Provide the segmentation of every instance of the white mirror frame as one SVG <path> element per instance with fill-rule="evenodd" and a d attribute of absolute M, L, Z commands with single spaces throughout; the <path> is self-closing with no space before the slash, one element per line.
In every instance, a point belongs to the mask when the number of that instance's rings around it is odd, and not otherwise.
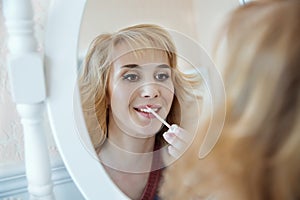
<path fill-rule="evenodd" d="M 46 73 L 47 96 L 46 103 L 48 110 L 50 123 L 57 146 L 68 171 L 78 188 L 86 199 L 92 200 L 101 199 L 129 199 L 117 187 L 108 176 L 102 166 L 93 154 L 92 146 L 87 139 L 84 146 L 82 142 L 83 137 L 79 137 L 78 126 L 74 110 L 81 110 L 79 102 L 73 101 L 74 98 L 79 99 L 78 91 L 76 83 L 77 79 L 77 69 L 78 57 L 77 53 L 79 33 L 83 11 L 84 11 L 86 0 L 54 0 L 51 5 L 48 16 L 48 21 L 46 26 L 45 47 Z M 83 131 L 87 131 L 85 127 Z"/>

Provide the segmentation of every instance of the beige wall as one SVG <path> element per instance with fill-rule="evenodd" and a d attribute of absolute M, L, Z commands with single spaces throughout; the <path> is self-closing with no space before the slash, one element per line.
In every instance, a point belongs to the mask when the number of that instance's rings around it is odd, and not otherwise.
<path fill-rule="evenodd" d="M 233 8 L 239 5 L 239 0 L 163 0 L 165 1 L 157 0 L 146 1 L 136 0 L 125 1 L 123 0 L 112 0 L 108 1 L 104 0 L 89 0 L 86 6 L 86 11 L 83 16 L 82 27 L 80 34 L 79 45 L 81 51 L 84 51 L 88 46 L 92 39 L 101 33 L 116 31 L 124 27 L 140 23 L 155 23 L 184 34 L 200 43 L 205 49 L 210 50 L 210 46 L 214 33 L 216 27 L 223 17 L 225 15 Z"/>
<path fill-rule="evenodd" d="M 100 33 L 114 31 L 126 26 L 138 23 L 156 23 L 183 33 L 197 41 L 210 51 L 210 46 L 215 27 L 227 12 L 238 5 L 238 0 L 146 0 L 109 0 L 89 0 L 87 6 L 87 11 L 83 21 L 80 40 L 80 49 L 85 50 L 93 37 Z M 0 172 L 2 167 L 13 163 L 22 162 L 24 158 L 22 129 L 16 109 L 11 97 L 7 74 L 5 57 L 7 53 L 6 44 L 7 39 L 2 14 L 0 17 Z M 33 0 L 34 8 L 36 13 L 35 20 L 37 23 L 37 38 L 42 41 L 45 25 L 46 12 L 48 7 L 49 0 Z M 52 156 L 57 156 L 57 151 L 46 122 L 49 150 Z M 2 11 L 2 1 L 0 1 L 0 7 Z M 65 9 L 71 9 L 70 7 Z"/>

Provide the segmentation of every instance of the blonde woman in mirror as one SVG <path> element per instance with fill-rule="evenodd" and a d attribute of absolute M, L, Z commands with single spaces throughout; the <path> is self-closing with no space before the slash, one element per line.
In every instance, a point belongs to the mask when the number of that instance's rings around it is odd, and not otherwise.
<path fill-rule="evenodd" d="M 177 67 L 177 58 L 175 46 L 168 32 L 160 26 L 148 24 L 142 24 L 125 28 L 115 33 L 109 34 L 102 34 L 95 38 L 90 47 L 81 70 L 79 81 L 83 111 L 90 136 L 100 160 L 108 174 L 117 186 L 131 199 L 158 199 L 157 193 L 160 183 L 162 170 L 166 165 L 165 161 L 175 160 L 181 154 L 191 140 L 191 134 L 181 127 L 184 102 L 194 98 L 190 88 L 200 83 L 197 78 L 183 74 Z M 200 98 L 195 96 L 195 101 Z"/>
<path fill-rule="evenodd" d="M 215 53 L 223 59 L 218 64 L 222 69 L 222 74 L 226 90 L 227 102 L 227 112 L 224 126 L 218 142 L 210 153 L 205 158 L 199 158 L 199 150 L 202 144 L 205 132 L 200 132 L 190 147 L 174 165 L 166 169 L 165 179 L 160 193 L 163 199 L 181 200 L 186 199 L 259 200 L 300 200 L 300 80 L 300 2 L 296 0 L 287 0 L 285 1 L 266 1 L 250 3 L 233 11 L 225 25 L 218 42 L 220 51 L 222 45 L 222 52 Z M 209 123 L 205 122 L 202 127 L 207 127 Z M 218 116 L 218 109 L 214 114 Z M 218 57 L 215 61 L 220 61 Z"/>

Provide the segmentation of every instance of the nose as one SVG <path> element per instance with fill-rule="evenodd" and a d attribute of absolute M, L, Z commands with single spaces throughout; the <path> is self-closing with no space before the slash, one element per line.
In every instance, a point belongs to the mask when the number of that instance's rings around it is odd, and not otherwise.
<path fill-rule="evenodd" d="M 148 84 L 143 86 L 140 89 L 140 93 L 141 97 L 146 98 L 155 98 L 159 97 L 160 93 L 158 88 L 159 87 L 154 84 Z"/>

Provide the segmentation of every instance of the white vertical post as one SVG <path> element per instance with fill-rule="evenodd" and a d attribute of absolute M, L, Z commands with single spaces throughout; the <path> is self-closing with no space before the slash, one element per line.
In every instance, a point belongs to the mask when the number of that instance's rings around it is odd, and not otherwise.
<path fill-rule="evenodd" d="M 24 134 L 25 159 L 26 173 L 28 184 L 28 190 L 31 200 L 37 199 L 42 200 L 50 200 L 54 199 L 52 182 L 51 177 L 51 169 L 47 145 L 45 138 L 45 133 L 43 125 L 44 101 L 46 97 L 45 88 L 44 68 L 43 63 L 43 56 L 37 52 L 37 44 L 34 35 L 34 27 L 32 6 L 30 0 L 3 0 L 3 11 L 8 34 L 8 43 L 9 55 L 7 59 L 9 77 L 11 86 L 11 90 L 14 102 L 17 104 L 17 109 L 20 116 Z"/>

